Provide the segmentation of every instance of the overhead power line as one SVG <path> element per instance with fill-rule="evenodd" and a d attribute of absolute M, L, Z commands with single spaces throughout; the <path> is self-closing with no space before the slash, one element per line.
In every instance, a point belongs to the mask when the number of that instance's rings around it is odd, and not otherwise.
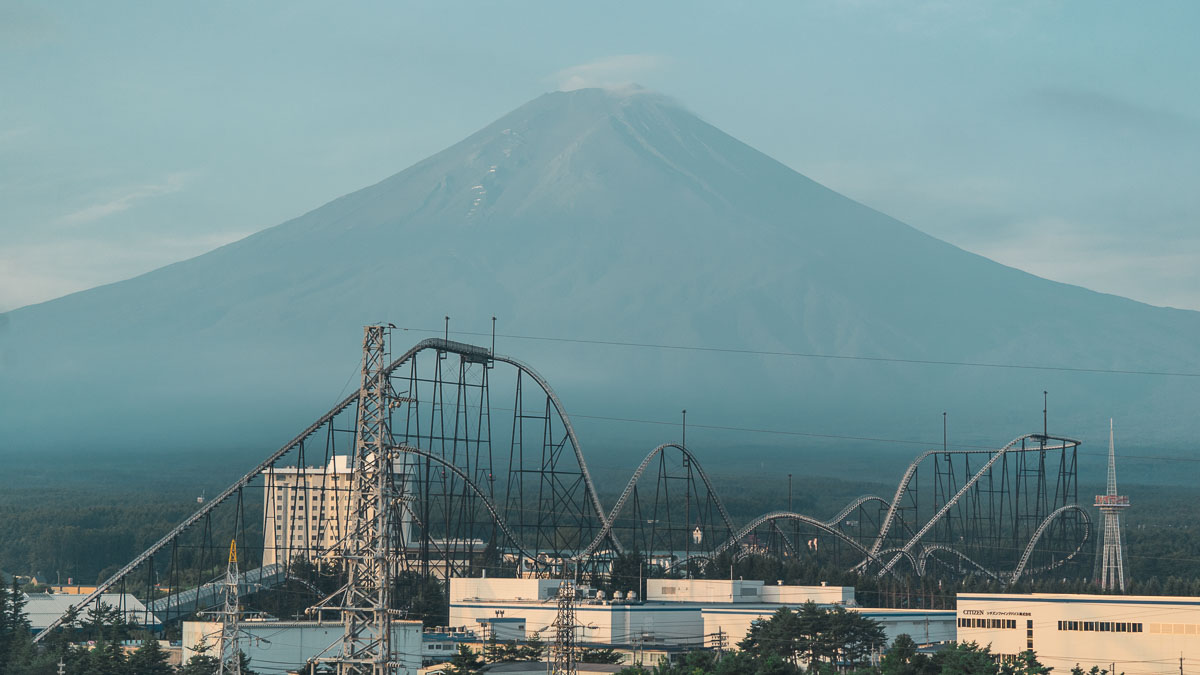
<path fill-rule="evenodd" d="M 932 441 L 824 433 L 736 426 L 689 423 L 689 428 L 731 432 L 851 441 L 918 446 L 933 449 L 940 444 Z M 570 418 L 629 424 L 639 424 L 674 427 L 680 427 L 679 421 L 645 419 L 611 416 L 593 415 L 569 411 Z M 1200 457 L 1164 456 L 1131 454 L 1122 452 L 1122 458 L 1155 461 L 1200 463 Z M 965 450 L 996 450 L 996 445 L 954 443 L 948 447 L 951 452 Z M 1081 455 L 1102 457 L 1107 456 L 1107 452 L 1093 452 L 1078 450 Z M 512 408 L 492 406 L 491 410 L 514 412 Z M 471 410 L 477 406 L 465 405 Z"/>
<path fill-rule="evenodd" d="M 496 333 L 495 337 L 524 340 L 680 351 L 770 356 L 834 360 L 982 368 L 1082 373 L 1195 378 L 1200 378 L 1200 373 L 1133 369 L 1116 369 L 1045 365 L 883 357 L 753 349 L 747 348 L 716 347 L 577 338 Z M 400 330 L 431 334 L 443 334 L 492 337 L 492 333 L 488 332 L 401 327 Z"/>

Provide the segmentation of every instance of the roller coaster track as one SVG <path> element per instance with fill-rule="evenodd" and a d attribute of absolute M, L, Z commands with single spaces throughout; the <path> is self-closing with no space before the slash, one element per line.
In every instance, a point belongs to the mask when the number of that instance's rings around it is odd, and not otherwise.
<path fill-rule="evenodd" d="M 1024 572 L 1036 544 L 1050 524 L 1058 517 L 1068 511 L 1074 510 L 1082 514 L 1085 526 L 1084 535 L 1078 547 L 1071 553 L 1061 560 L 1033 571 L 1047 571 L 1063 564 L 1072 559 L 1081 552 L 1090 536 L 1091 526 L 1091 521 L 1087 511 L 1078 505 L 1071 504 L 1061 507 L 1047 516 L 1034 533 L 1012 575 L 1010 583 L 1015 583 Z"/>
<path fill-rule="evenodd" d="M 924 546 L 917 559 L 917 572 L 920 577 L 925 575 L 927 562 L 933 553 L 941 552 L 950 553 L 973 566 L 997 582 L 1008 584 L 1016 583 L 1026 571 L 1026 567 L 1038 542 L 1045 531 L 1058 517 L 1072 510 L 1082 514 L 1085 526 L 1084 535 L 1076 549 L 1063 558 L 1052 563 L 1029 571 L 1030 573 L 1048 571 L 1056 568 L 1071 560 L 1081 552 L 1089 539 L 1091 526 L 1090 517 L 1083 507 L 1073 504 L 1060 507 L 1046 517 L 1040 524 L 1025 547 L 1019 563 L 1011 574 L 994 572 L 952 547 L 942 544 Z"/>
<path fill-rule="evenodd" d="M 596 515 L 601 521 L 603 527 L 611 529 L 596 491 L 583 454 L 581 446 L 565 409 L 554 390 L 542 376 L 526 364 L 513 358 L 499 355 L 491 355 L 491 360 L 506 363 L 517 368 L 535 380 L 551 401 L 567 433 L 585 484 L 585 490 Z M 463 343 L 439 340 L 440 342 L 489 354 L 488 350 Z M 614 546 L 619 552 L 624 552 L 621 544 L 614 535 L 611 539 Z"/>
<path fill-rule="evenodd" d="M 693 562 L 710 562 L 713 560 L 710 556 L 702 554 L 693 554 L 693 555 L 682 558 L 671 562 L 663 568 L 663 573 L 668 573 L 682 565 L 686 565 Z"/>
<path fill-rule="evenodd" d="M 959 551 L 950 546 L 942 544 L 936 544 L 925 546 L 917 557 L 917 562 L 914 568 L 919 576 L 924 576 L 926 571 L 926 566 L 933 553 L 940 552 L 951 553 L 974 567 L 997 582 L 1004 583 L 1000 575 L 987 568 Z"/>
<path fill-rule="evenodd" d="M 748 523 L 735 533 L 731 538 L 714 549 L 713 556 L 718 555 L 731 548 L 740 544 L 741 540 L 761 525 L 779 520 L 789 520 L 801 522 L 833 535 L 860 552 L 865 556 L 882 565 L 883 561 L 856 540 L 835 527 L 837 520 L 832 523 L 819 520 L 810 516 L 787 511 L 776 511 L 761 515 Z"/>
<path fill-rule="evenodd" d="M 496 524 L 522 555 L 536 563 L 537 559 L 536 555 L 531 555 L 520 545 L 519 541 L 492 502 L 467 474 L 454 464 L 434 454 L 409 446 L 392 446 L 395 451 L 402 453 L 415 455 L 434 462 L 455 474 L 480 500 L 482 504 Z"/>
<path fill-rule="evenodd" d="M 264 472 L 272 468 L 276 462 L 296 448 L 358 400 L 359 392 L 355 390 L 316 421 L 224 490 L 102 583 L 80 601 L 72 605 L 73 609 L 85 607 L 169 544 Z M 420 341 L 384 369 L 384 374 L 388 375 L 423 351 L 430 350 L 453 353 L 484 363 L 490 360 L 506 363 L 515 367 L 534 379 L 547 395 L 561 420 L 579 465 L 590 503 L 603 526 L 608 525 L 584 459 L 581 446 L 559 398 L 543 377 L 527 365 L 513 358 L 493 354 L 486 348 L 440 338 L 429 338 Z M 35 636 L 34 641 L 39 641 L 63 622 L 61 615 Z M 620 543 L 612 536 L 613 546 L 622 551 Z M 494 508 L 488 501 L 488 509 L 494 512 Z M 478 494 L 478 490 L 472 483 L 472 489 Z"/>
<path fill-rule="evenodd" d="M 624 507 L 626 502 L 633 492 L 638 482 L 646 469 L 655 458 L 669 448 L 677 449 L 684 454 L 695 468 L 704 485 L 712 496 L 720 514 L 730 533 L 735 530 L 731 519 L 703 469 L 692 453 L 683 446 L 675 443 L 666 443 L 656 447 L 648 454 L 637 468 L 606 519 L 602 528 L 590 544 L 571 560 L 579 560 L 593 553 L 602 543 L 605 538 L 611 533 L 614 522 Z"/>
<path fill-rule="evenodd" d="M 1053 440 L 1062 441 L 1062 445 L 1038 447 L 1045 450 L 1056 450 L 1080 444 L 1075 439 L 1036 434 L 1023 434 L 996 451 L 968 451 L 972 452 L 991 452 L 989 459 L 974 475 L 964 483 L 955 495 L 946 501 L 934 516 L 927 521 L 901 549 L 909 552 L 917 543 L 978 481 L 1001 458 L 1018 443 L 1030 439 L 1042 441 Z M 920 462 L 927 457 L 940 451 L 928 451 L 917 458 L 908 468 L 889 510 L 888 516 L 881 528 L 880 535 L 872 549 L 877 550 L 892 522 L 904 493 Z M 880 577 L 889 572 L 899 559 L 898 555 L 881 568 Z"/>
<path fill-rule="evenodd" d="M 812 525 L 845 541 L 854 548 L 863 552 L 867 556 L 860 565 L 872 560 L 883 564 L 881 560 L 855 540 L 839 530 L 837 526 L 852 512 L 867 503 L 874 501 L 887 505 L 887 500 L 875 495 L 863 495 L 853 500 L 829 520 L 821 521 L 806 515 L 780 511 L 768 513 L 758 517 L 714 551 L 714 555 L 729 549 L 756 528 L 768 522 L 773 523 L 778 520 L 794 520 Z M 784 535 L 784 540 L 795 554 L 795 546 Z"/>
<path fill-rule="evenodd" d="M 910 551 L 905 551 L 898 547 L 894 547 L 881 550 L 874 558 L 869 557 L 865 558 L 856 565 L 849 569 L 853 572 L 862 572 L 870 563 L 875 562 L 882 565 L 886 555 L 898 554 L 905 557 L 909 562 L 916 573 L 918 563 L 917 558 Z"/>
<path fill-rule="evenodd" d="M 459 355 L 463 363 L 506 363 L 535 381 L 547 398 L 546 421 L 551 420 L 549 409 L 552 405 L 573 451 L 585 495 L 584 504 L 594 512 L 600 528 L 588 545 L 567 560 L 578 562 L 596 552 L 607 539 L 618 553 L 625 552 L 613 527 L 652 461 L 670 449 L 679 450 L 698 475 L 732 536 L 709 553 L 670 563 L 668 569 L 696 560 L 713 560 L 718 555 L 738 546 L 736 558 L 752 553 L 741 544 L 748 534 L 767 522 L 783 535 L 776 522 L 791 521 L 802 523 L 834 536 L 865 557 L 854 570 L 878 563 L 880 576 L 897 575 L 895 568 L 900 559 L 908 560 L 916 574 L 923 575 L 927 559 L 935 552 L 950 552 L 999 581 L 1000 577 L 949 546 L 920 544 L 922 538 L 1012 447 L 1031 439 L 1039 442 L 1038 450 L 1058 450 L 1080 444 L 1071 439 L 1038 434 L 1022 435 L 998 450 L 955 450 L 955 454 L 989 454 L 988 460 L 903 546 L 892 548 L 883 546 L 897 519 L 901 505 L 923 460 L 945 450 L 932 450 L 921 454 L 909 465 L 891 502 L 874 495 L 865 495 L 850 502 L 831 519 L 826 521 L 790 511 L 774 511 L 761 515 L 737 531 L 709 478 L 692 453 L 681 444 L 667 443 L 654 448 L 638 466 L 610 512 L 602 508 L 577 435 L 558 396 L 543 377 L 520 360 L 493 354 L 486 348 L 434 337 L 420 341 L 384 369 L 386 377 L 427 349 Z M 291 452 L 302 448 L 307 440 L 328 424 L 332 432 L 333 421 L 359 399 L 358 390 L 346 397 L 307 428 L 213 498 L 71 607 L 76 610 L 88 605 L 203 520 L 236 494 L 241 509 L 241 490 Z M 539 551 L 526 550 L 492 500 L 460 466 L 424 448 L 392 444 L 394 452 L 422 457 L 454 474 L 473 495 L 514 549 L 537 566 Z M 852 512 L 871 502 L 887 504 L 887 514 L 869 547 L 841 530 L 840 525 Z M 1011 577 L 1013 583 L 1024 574 L 1057 567 L 1081 552 L 1084 543 L 1064 559 L 1035 570 L 1026 570 L 1035 546 L 1054 520 L 1073 509 L 1085 514 L 1085 543 L 1090 533 L 1090 519 L 1078 505 L 1060 507 L 1043 520 L 1032 537 Z M 62 615 L 37 634 L 36 642 L 62 624 Z M 785 544 L 795 553 L 795 545 L 784 536 Z M 1060 441 L 1062 445 L 1045 445 L 1050 440 Z M 913 549 L 920 546 L 920 554 L 915 556 Z M 195 589 L 197 600 L 203 589 Z"/>
<path fill-rule="evenodd" d="M 917 471 L 921 463 L 928 457 L 945 452 L 944 450 L 930 450 L 921 454 L 909 464 L 898 486 L 893 499 L 889 504 L 889 510 L 876 539 L 871 548 L 872 552 L 877 554 L 893 523 L 901 501 Z M 991 454 L 998 451 L 992 450 L 956 450 L 954 454 Z M 1010 447 L 1024 438 L 1035 436 L 1032 434 L 1016 439 L 1005 448 Z"/>
<path fill-rule="evenodd" d="M 871 501 L 875 501 L 888 506 L 888 502 L 884 499 L 875 495 L 864 495 L 852 501 L 835 516 L 826 522 L 831 525 L 835 526 L 843 521 L 848 515 L 861 506 Z"/>

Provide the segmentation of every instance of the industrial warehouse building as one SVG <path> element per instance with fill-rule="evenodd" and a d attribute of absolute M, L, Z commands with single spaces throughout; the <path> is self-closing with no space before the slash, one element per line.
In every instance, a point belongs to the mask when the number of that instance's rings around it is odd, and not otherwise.
<path fill-rule="evenodd" d="M 1008 657 L 1032 648 L 1042 663 L 1065 674 L 1078 663 L 1086 670 L 1094 665 L 1127 675 L 1193 673 L 1200 665 L 1200 597 L 1049 594 L 958 594 L 957 599 L 957 640 L 989 645 L 994 652 Z"/>
<path fill-rule="evenodd" d="M 32 593 L 24 595 L 26 602 L 25 613 L 30 622 L 31 628 L 35 632 L 43 630 L 65 613 L 70 607 L 83 600 L 84 596 L 73 594 Z M 148 610 L 144 604 L 131 594 L 105 593 L 96 598 L 98 602 L 118 610 L 127 622 L 157 628 L 161 626 L 160 618 Z M 80 614 L 80 621 L 86 620 L 89 612 L 85 609 Z"/>
<path fill-rule="evenodd" d="M 955 613 L 951 610 L 908 610 L 864 609 L 856 606 L 852 587 L 767 585 L 762 581 L 648 579 L 645 600 L 623 594 L 611 599 L 584 587 L 575 608 L 581 644 L 641 649 L 736 646 L 755 619 L 768 617 L 782 607 L 797 608 L 809 600 L 823 606 L 839 605 L 863 613 L 882 623 L 889 640 L 902 633 L 910 634 L 917 642 L 926 645 L 955 639 Z M 450 581 L 450 624 L 479 631 L 484 636 L 494 633 L 498 640 L 521 639 L 536 631 L 548 636 L 557 612 L 556 598 L 560 581 L 545 579 L 503 579 L 455 578 Z"/>

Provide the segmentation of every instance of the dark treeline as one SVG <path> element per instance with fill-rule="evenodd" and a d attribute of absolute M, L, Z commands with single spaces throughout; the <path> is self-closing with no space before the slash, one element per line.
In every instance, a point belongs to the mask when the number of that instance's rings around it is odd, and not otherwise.
<path fill-rule="evenodd" d="M 197 508 L 196 497 L 205 490 L 210 497 L 239 471 L 246 458 L 194 458 L 174 464 L 148 459 L 139 466 L 123 462 L 52 472 L 17 464 L 0 482 L 0 571 L 37 577 L 40 582 L 92 584 L 107 577 Z M 1134 501 L 1124 520 L 1131 593 L 1200 595 L 1200 519 L 1195 518 L 1200 489 L 1131 486 L 1122 488 Z M 785 564 L 756 559 L 741 562 L 734 573 L 748 579 L 857 586 L 861 602 L 891 606 L 916 602 L 921 606 L 945 606 L 955 592 L 966 590 L 1000 591 L 997 585 L 970 579 L 956 586 L 930 579 L 914 579 L 897 588 L 844 572 L 846 559 L 828 557 L 823 551 Z M 716 489 L 737 525 L 767 511 L 786 509 L 789 504 L 787 473 L 776 469 L 767 475 L 727 474 L 712 476 Z M 853 498 L 870 492 L 890 498 L 893 485 L 823 477 L 794 475 L 790 503 L 792 510 L 827 519 Z M 1019 583 L 1013 590 L 1080 592 L 1090 590 L 1086 583 L 1091 573 L 1091 545 L 1086 559 L 1058 577 Z M 615 469 L 599 473 L 602 501 L 612 504 L 628 476 Z M 261 531 L 261 504 L 250 499 L 246 505 L 246 534 L 253 540 Z M 1080 487 L 1080 501 L 1089 502 L 1097 487 Z M 714 564 L 713 576 L 727 576 L 731 572 L 726 564 Z M 227 477 L 211 471 L 214 461 L 224 467 Z M 148 580 L 130 579 L 134 592 Z M 218 576 L 223 568 L 215 567 L 205 572 Z M 1098 514 L 1093 517 L 1096 532 L 1100 523 Z M 173 581 L 187 585 L 188 578 Z"/>

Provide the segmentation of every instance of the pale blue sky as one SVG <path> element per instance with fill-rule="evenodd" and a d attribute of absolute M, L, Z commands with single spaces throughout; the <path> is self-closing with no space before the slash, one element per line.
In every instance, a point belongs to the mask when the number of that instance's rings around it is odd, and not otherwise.
<path fill-rule="evenodd" d="M 141 273 L 268 227 L 405 168 L 547 90 L 635 82 L 676 97 L 701 117 L 816 180 L 957 245 L 1044 276 L 1159 304 L 1200 309 L 1200 51 L 1200 2 L 959 2 L 597 3 L 590 7 L 558 2 L 484 3 L 25 3 L 0 0 L 0 311 Z"/>

